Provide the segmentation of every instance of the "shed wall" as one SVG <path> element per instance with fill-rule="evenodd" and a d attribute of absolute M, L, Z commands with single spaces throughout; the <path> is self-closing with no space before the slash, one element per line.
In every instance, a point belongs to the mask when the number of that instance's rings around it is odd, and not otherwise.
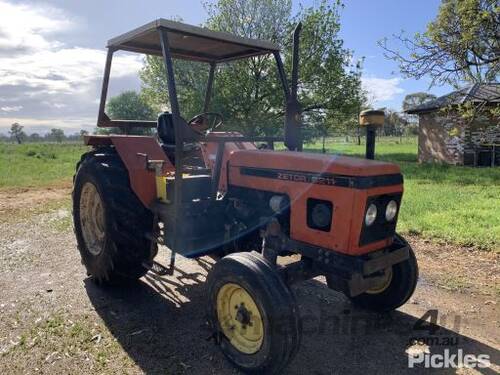
<path fill-rule="evenodd" d="M 419 118 L 418 162 L 437 162 L 456 165 L 463 165 L 463 156 L 465 132 L 465 127 L 462 121 L 456 121 L 456 119 L 440 115 L 436 112 L 421 114 Z"/>
<path fill-rule="evenodd" d="M 446 113 L 434 112 L 419 114 L 419 137 L 418 158 L 419 162 L 437 162 L 456 165 L 464 165 L 464 153 L 473 153 L 480 149 L 481 145 L 488 144 L 500 144 L 500 123 L 499 119 L 492 116 L 481 116 L 472 120 L 465 119 L 456 113 Z"/>

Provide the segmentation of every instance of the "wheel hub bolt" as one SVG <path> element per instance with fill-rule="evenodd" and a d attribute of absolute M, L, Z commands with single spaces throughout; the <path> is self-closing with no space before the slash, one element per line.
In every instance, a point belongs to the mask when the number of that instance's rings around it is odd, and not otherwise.
<path fill-rule="evenodd" d="M 245 326 L 250 324 L 250 313 L 246 308 L 242 302 L 241 304 L 238 308 L 237 306 L 237 311 L 235 319 L 239 322 L 241 323 L 243 328 L 247 328 Z"/>

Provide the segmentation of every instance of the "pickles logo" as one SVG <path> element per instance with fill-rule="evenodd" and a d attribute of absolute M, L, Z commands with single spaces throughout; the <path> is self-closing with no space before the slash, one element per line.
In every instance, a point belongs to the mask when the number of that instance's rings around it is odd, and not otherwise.
<path fill-rule="evenodd" d="M 485 368 L 490 367 L 491 364 L 489 355 L 485 354 L 476 355 L 468 354 L 464 354 L 462 349 L 458 349 L 457 353 L 451 353 L 449 349 L 444 349 L 443 354 L 433 354 L 423 351 L 408 356 L 408 367 L 413 369 L 417 365 L 422 365 L 426 368 L 458 368 L 462 367 L 473 368 Z"/>
<path fill-rule="evenodd" d="M 490 356 L 486 354 L 465 354 L 461 348 L 457 348 L 458 343 L 458 337 L 448 336 L 442 332 L 439 333 L 446 320 L 442 315 L 440 323 L 438 325 L 438 310 L 428 310 L 415 324 L 413 328 L 415 332 L 427 331 L 427 335 L 423 335 L 410 338 L 410 345 L 405 352 L 408 354 L 408 368 L 422 367 L 434 369 L 447 368 L 486 368 L 491 366 Z M 455 316 L 453 329 L 455 336 L 460 330 L 460 316 Z M 449 347 L 452 346 L 457 349 L 452 350 L 446 348 L 440 353 L 431 353 L 430 347 L 436 348 L 445 346 Z"/>

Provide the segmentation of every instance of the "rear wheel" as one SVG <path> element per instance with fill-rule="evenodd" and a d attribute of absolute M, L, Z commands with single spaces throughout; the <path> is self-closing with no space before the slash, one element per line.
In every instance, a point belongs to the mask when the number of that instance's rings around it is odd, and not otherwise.
<path fill-rule="evenodd" d="M 223 258 L 215 264 L 208 276 L 208 314 L 210 323 L 219 338 L 222 351 L 231 362 L 244 371 L 260 373 L 278 373 L 284 369 L 294 356 L 298 348 L 300 339 L 300 323 L 296 304 L 291 292 L 277 272 L 261 255 L 254 253 L 234 253 Z"/>
<path fill-rule="evenodd" d="M 131 189 L 126 168 L 112 147 L 93 151 L 84 155 L 78 166 L 74 181 L 73 200 L 73 215 L 74 227 L 78 245 L 82 260 L 89 274 L 99 283 L 105 282 L 115 284 L 137 279 L 145 274 L 147 270 L 143 264 L 152 260 L 156 253 L 156 248 L 146 236 L 152 231 L 153 219 L 152 213 L 143 206 Z"/>

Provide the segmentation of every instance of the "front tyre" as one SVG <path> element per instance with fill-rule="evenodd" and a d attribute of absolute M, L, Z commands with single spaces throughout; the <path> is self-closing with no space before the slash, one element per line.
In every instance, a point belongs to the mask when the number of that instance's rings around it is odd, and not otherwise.
<path fill-rule="evenodd" d="M 296 305 L 292 293 L 277 272 L 261 255 L 254 253 L 234 253 L 223 258 L 215 264 L 208 276 L 208 311 L 209 323 L 219 339 L 222 351 L 231 362 L 245 372 L 266 373 L 278 373 L 284 369 L 294 356 L 298 348 L 300 340 L 300 322 Z"/>
<path fill-rule="evenodd" d="M 418 278 L 418 264 L 413 250 L 409 246 L 409 258 L 402 262 L 394 265 L 386 270 L 384 274 L 385 276 L 381 283 L 375 287 L 359 295 L 353 297 L 349 297 L 351 301 L 354 305 L 363 309 L 379 312 L 386 312 L 394 310 L 406 303 L 413 294 L 415 290 Z M 330 287 L 331 282 L 327 276 L 327 282 Z"/>
<path fill-rule="evenodd" d="M 127 170 L 113 148 L 104 148 L 92 151 L 82 156 L 82 161 L 78 164 L 74 182 L 73 197 L 73 217 L 75 234 L 82 261 L 86 268 L 89 275 L 99 283 L 118 284 L 138 279 L 148 271 L 143 264 L 151 261 L 156 254 L 156 246 L 152 246 L 151 241 L 145 236 L 153 230 L 153 216 L 141 203 L 130 187 Z"/>

